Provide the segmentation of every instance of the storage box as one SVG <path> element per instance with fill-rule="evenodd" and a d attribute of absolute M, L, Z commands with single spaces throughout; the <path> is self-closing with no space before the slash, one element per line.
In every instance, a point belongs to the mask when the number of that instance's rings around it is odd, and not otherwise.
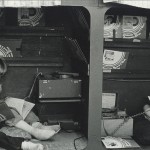
<path fill-rule="evenodd" d="M 111 70 L 112 69 L 126 69 L 126 65 L 128 60 L 129 52 L 118 51 L 114 50 L 104 49 L 103 58 L 103 72 L 107 72 Z"/>
<path fill-rule="evenodd" d="M 67 78 L 69 79 L 65 79 L 43 80 L 39 80 L 39 99 L 63 99 L 67 98 L 68 99 L 77 98 L 81 98 L 81 80 L 79 79 Z"/>
<path fill-rule="evenodd" d="M 102 120 L 101 129 L 101 136 L 103 137 L 107 136 L 106 132 L 110 135 L 121 125 L 124 120 L 125 119 L 104 119 Z M 133 136 L 133 119 L 131 118 L 121 126 L 113 136 L 126 137 Z"/>

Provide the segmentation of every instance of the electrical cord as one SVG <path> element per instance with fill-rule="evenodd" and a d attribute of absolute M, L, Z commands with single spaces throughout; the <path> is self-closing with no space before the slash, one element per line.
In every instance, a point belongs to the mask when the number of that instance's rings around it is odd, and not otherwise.
<path fill-rule="evenodd" d="M 34 79 L 32 86 L 28 95 L 28 97 L 27 95 L 24 99 L 26 100 L 28 98 L 29 100 L 33 91 L 33 89 L 35 85 L 36 81 L 40 74 L 41 76 L 42 74 L 42 72 L 39 72 Z"/>
<path fill-rule="evenodd" d="M 106 135 L 108 136 L 109 135 L 105 127 L 104 119 L 102 115 L 102 121 L 103 119 L 102 124 L 103 122 L 102 126 L 103 124 L 103 128 L 104 130 Z"/>
<path fill-rule="evenodd" d="M 86 136 L 81 136 L 75 139 L 74 140 L 74 146 L 75 150 L 79 150 L 80 149 L 77 149 L 76 145 L 76 141 Z M 85 148 L 81 149 L 80 150 L 84 150 Z"/>
<path fill-rule="evenodd" d="M 74 133 L 74 130 L 66 130 L 62 128 L 61 127 L 61 131 L 65 132 L 66 133 Z"/>

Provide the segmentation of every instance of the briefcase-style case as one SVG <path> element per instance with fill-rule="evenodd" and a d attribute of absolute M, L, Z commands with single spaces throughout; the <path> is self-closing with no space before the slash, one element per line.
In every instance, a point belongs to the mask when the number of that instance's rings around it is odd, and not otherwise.
<path fill-rule="evenodd" d="M 76 99 L 81 98 L 81 82 L 83 82 L 79 79 L 67 78 L 69 79 L 62 79 L 46 80 L 39 80 L 39 100 L 47 99 L 51 100 L 51 99 L 55 100 L 53 99 Z"/>

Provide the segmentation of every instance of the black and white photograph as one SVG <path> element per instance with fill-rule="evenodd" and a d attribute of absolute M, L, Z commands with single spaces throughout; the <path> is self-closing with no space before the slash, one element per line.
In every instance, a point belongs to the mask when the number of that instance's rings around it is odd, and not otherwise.
<path fill-rule="evenodd" d="M 150 0 L 0 0 L 0 150 L 112 150 L 149 150 L 150 148 Z"/>

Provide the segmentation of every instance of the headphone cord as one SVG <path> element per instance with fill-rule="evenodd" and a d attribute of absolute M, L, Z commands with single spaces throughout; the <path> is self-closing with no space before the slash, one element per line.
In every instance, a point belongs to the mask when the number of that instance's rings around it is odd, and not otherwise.
<path fill-rule="evenodd" d="M 33 89 L 35 85 L 36 81 L 40 74 L 41 76 L 42 74 L 42 72 L 39 72 L 34 79 L 32 86 L 28 95 L 28 97 L 27 95 L 24 99 L 26 100 L 28 98 L 29 100 L 33 91 Z"/>

